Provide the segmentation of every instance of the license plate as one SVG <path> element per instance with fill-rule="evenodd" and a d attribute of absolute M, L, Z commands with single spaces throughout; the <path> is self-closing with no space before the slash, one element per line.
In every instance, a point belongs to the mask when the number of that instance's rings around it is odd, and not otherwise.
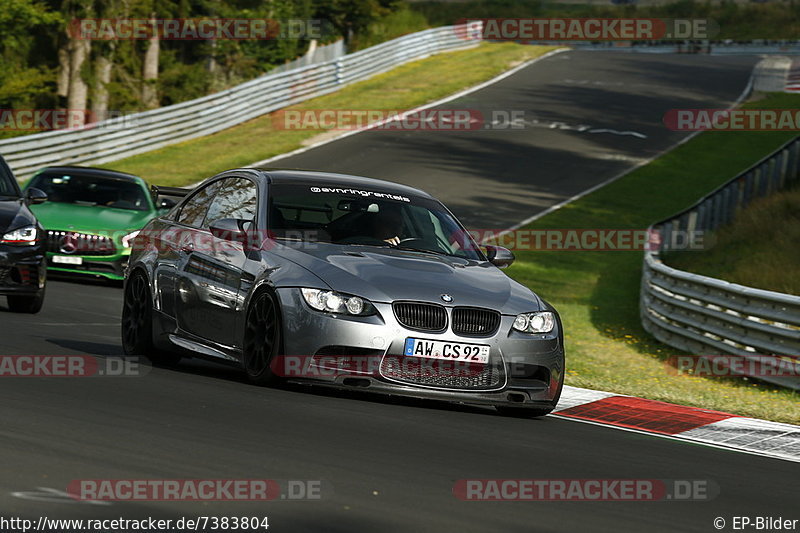
<path fill-rule="evenodd" d="M 83 261 L 82 257 L 66 256 L 52 256 L 52 262 L 54 263 L 72 265 L 82 265 Z"/>
<path fill-rule="evenodd" d="M 487 364 L 489 359 L 490 346 L 444 341 L 411 338 L 407 338 L 405 344 L 404 355 L 407 356 L 456 361 Z"/>

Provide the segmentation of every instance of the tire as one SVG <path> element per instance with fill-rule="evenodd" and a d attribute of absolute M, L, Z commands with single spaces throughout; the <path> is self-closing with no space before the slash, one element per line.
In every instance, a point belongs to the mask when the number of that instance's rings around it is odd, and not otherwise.
<path fill-rule="evenodd" d="M 267 386 L 276 384 L 280 379 L 272 370 L 271 363 L 280 351 L 281 339 L 281 325 L 280 312 L 277 300 L 273 293 L 265 290 L 256 294 L 248 309 L 246 317 L 243 342 L 242 365 L 250 381 L 256 385 Z"/>
<path fill-rule="evenodd" d="M 495 406 L 495 408 L 500 415 L 517 418 L 535 418 L 545 416 L 553 411 L 557 405 L 563 389 L 564 373 L 563 370 L 561 376 L 556 394 L 550 406 L 543 408 L 533 408 L 509 406 Z"/>
<path fill-rule="evenodd" d="M 39 312 L 43 306 L 45 295 L 45 289 L 43 288 L 35 294 L 22 296 L 18 295 L 11 296 L 7 296 L 7 301 L 9 309 L 13 312 L 34 314 Z"/>
<path fill-rule="evenodd" d="M 124 300 L 121 321 L 121 337 L 123 350 L 126 355 L 146 356 L 154 365 L 169 366 L 175 365 L 182 357 L 177 354 L 159 350 L 154 346 L 152 336 L 152 301 L 148 281 L 144 274 L 136 272 L 129 279 L 125 285 L 124 292 Z"/>

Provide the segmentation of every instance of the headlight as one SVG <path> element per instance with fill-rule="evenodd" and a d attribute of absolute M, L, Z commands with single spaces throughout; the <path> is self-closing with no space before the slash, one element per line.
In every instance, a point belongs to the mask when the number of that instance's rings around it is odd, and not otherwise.
<path fill-rule="evenodd" d="M 122 245 L 126 248 L 131 248 L 132 246 L 132 242 L 140 232 L 140 230 L 136 230 L 122 237 L 121 240 Z"/>
<path fill-rule="evenodd" d="M 376 311 L 373 305 L 367 300 L 357 296 L 345 295 L 334 291 L 308 288 L 302 288 L 301 291 L 304 298 L 308 305 L 314 309 L 319 311 L 352 315 L 357 316 L 366 316 L 374 314 Z"/>
<path fill-rule="evenodd" d="M 31 225 L 32 226 L 26 226 L 4 234 L 0 240 L 3 244 L 28 245 L 34 245 L 37 241 L 38 232 L 36 227 Z"/>
<path fill-rule="evenodd" d="M 525 313 L 517 315 L 512 327 L 516 330 L 527 333 L 547 333 L 553 330 L 555 326 L 555 315 L 551 312 L 537 312 L 535 313 Z"/>

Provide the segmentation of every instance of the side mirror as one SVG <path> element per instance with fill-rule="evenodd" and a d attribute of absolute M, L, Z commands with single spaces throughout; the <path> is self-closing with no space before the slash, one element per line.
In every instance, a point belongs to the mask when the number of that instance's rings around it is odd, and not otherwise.
<path fill-rule="evenodd" d="M 41 190 L 37 188 L 31 188 L 26 191 L 25 200 L 29 205 L 40 204 L 46 202 L 48 198 L 47 194 Z"/>
<path fill-rule="evenodd" d="M 156 207 L 160 210 L 167 210 L 171 209 L 177 205 L 177 202 L 170 198 L 161 198 Z"/>
<path fill-rule="evenodd" d="M 244 228 L 245 224 L 249 224 L 249 221 L 240 219 L 224 218 L 216 221 L 209 225 L 209 229 L 213 236 L 220 239 L 229 241 L 246 243 L 251 233 Z"/>
<path fill-rule="evenodd" d="M 503 247 L 488 245 L 486 248 L 486 254 L 488 261 L 500 268 L 504 268 L 509 266 L 514 262 L 515 258 L 514 254 L 509 250 Z"/>

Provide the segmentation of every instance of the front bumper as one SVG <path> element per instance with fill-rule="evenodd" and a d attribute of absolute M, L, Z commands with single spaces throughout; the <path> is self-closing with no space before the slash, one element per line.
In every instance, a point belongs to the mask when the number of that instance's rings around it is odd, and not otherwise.
<path fill-rule="evenodd" d="M 113 255 L 105 256 L 81 256 L 77 255 L 69 257 L 81 258 L 81 265 L 67 265 L 53 261 L 53 256 L 64 255 L 47 252 L 47 266 L 50 271 L 77 274 L 100 276 L 113 280 L 124 280 L 125 269 L 127 265 L 130 254 L 130 249 L 126 249 L 121 252 Z"/>
<path fill-rule="evenodd" d="M 292 381 L 306 382 L 349 388 L 358 387 L 374 392 L 475 404 L 552 407 L 559 394 L 564 371 L 564 349 L 560 323 L 549 334 L 525 334 L 512 330 L 513 316 L 502 316 L 500 326 L 494 336 L 470 337 L 456 335 L 449 328 L 443 333 L 420 332 L 405 328 L 396 319 L 390 304 L 373 303 L 379 314 L 368 317 L 341 317 L 313 310 L 304 301 L 298 288 L 277 289 L 283 316 L 283 357 L 294 370 L 283 374 Z M 429 379 L 397 378 L 389 365 L 421 360 L 402 354 L 408 337 L 491 346 L 489 363 L 498 373 L 496 378 L 477 384 L 456 378 L 445 380 L 445 384 L 434 384 Z M 356 358 L 361 364 L 349 364 Z"/>
<path fill-rule="evenodd" d="M 0 295 L 32 295 L 44 289 L 46 281 L 45 253 L 42 246 L 20 246 L 0 244 Z"/>

